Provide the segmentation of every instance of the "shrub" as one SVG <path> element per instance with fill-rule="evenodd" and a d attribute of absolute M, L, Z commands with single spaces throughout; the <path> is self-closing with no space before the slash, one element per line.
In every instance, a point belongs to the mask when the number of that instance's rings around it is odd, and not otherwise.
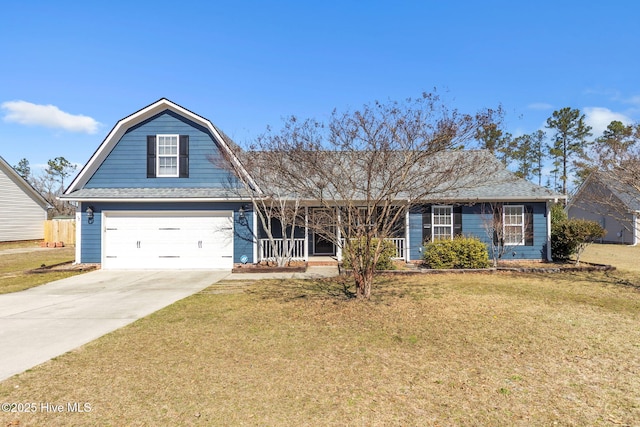
<path fill-rule="evenodd" d="M 562 204 L 556 204 L 551 207 L 551 247 L 552 259 L 555 261 L 563 261 L 569 259 L 576 249 L 574 242 L 567 238 L 566 233 L 566 224 L 568 220 L 568 216 Z"/>
<path fill-rule="evenodd" d="M 395 267 L 393 260 L 396 254 L 396 249 L 393 242 L 386 240 L 382 242 L 382 251 L 375 266 L 376 270 L 393 270 Z M 365 238 L 361 238 L 359 239 L 353 239 L 350 246 L 356 255 L 360 255 L 365 249 Z M 352 258 L 348 247 L 346 245 L 343 252 L 343 266 L 348 269 L 352 268 Z M 373 238 L 371 242 L 369 257 L 373 259 L 375 248 L 377 247 L 379 239 Z"/>
<path fill-rule="evenodd" d="M 552 226 L 551 243 L 552 241 L 552 256 L 554 260 L 568 260 L 572 255 L 576 255 L 576 264 L 579 264 L 580 256 L 587 246 L 597 239 L 604 237 L 606 232 L 598 222 L 580 219 L 567 219 Z"/>
<path fill-rule="evenodd" d="M 486 245 L 478 239 L 473 237 L 465 237 L 459 236 L 451 240 L 439 240 L 426 244 L 424 250 L 424 262 L 428 268 L 437 269 L 465 269 L 486 268 L 490 266 L 488 251 Z"/>

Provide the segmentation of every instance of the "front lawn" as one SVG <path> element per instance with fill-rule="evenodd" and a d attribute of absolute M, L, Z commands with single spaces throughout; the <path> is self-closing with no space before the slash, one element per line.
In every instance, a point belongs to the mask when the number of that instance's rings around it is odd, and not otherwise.
<path fill-rule="evenodd" d="M 480 274 L 453 274 L 378 278 L 369 303 L 346 298 L 347 281 L 258 281 L 239 293 L 235 283 L 219 284 L 45 364 L 0 383 L 0 402 L 35 403 L 36 413 L 1 413 L 0 425 L 114 425 L 141 426 L 170 425 L 336 425 L 438 425 L 640 425 L 640 271 L 628 268 L 614 272 L 519 275 L 510 273 Z M 629 251 L 638 259 L 639 248 L 610 247 L 615 260 L 591 260 L 614 263 Z M 70 413 L 67 404 L 88 404 L 88 412 Z M 62 413 L 47 411 L 46 402 L 66 408 Z"/>
<path fill-rule="evenodd" d="M 38 242 L 26 242 L 6 243 L 0 244 L 0 251 L 13 250 L 28 250 L 28 252 L 0 253 L 0 294 L 20 291 L 26 289 L 56 280 L 79 274 L 79 271 L 60 271 L 43 274 L 29 274 L 28 271 L 44 266 L 49 266 L 61 263 L 74 261 L 75 251 L 74 247 L 55 248 L 40 250 Z"/>

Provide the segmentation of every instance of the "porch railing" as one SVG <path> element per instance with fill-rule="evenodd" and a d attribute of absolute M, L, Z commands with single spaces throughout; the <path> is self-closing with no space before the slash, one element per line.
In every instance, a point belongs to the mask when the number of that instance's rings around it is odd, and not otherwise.
<path fill-rule="evenodd" d="M 400 259 L 404 259 L 405 257 L 405 238 L 387 238 L 386 241 L 391 241 L 393 242 L 396 249 L 396 254 L 394 258 Z"/>
<path fill-rule="evenodd" d="M 284 239 L 274 239 L 275 249 L 271 244 L 269 239 L 259 239 L 260 250 L 259 259 L 262 260 L 272 260 L 276 258 L 276 254 L 284 254 Z M 287 238 L 287 243 L 294 245 L 291 249 L 291 260 L 304 260 L 305 254 L 304 248 L 305 242 L 305 238 L 297 238 L 292 241 Z"/>
<path fill-rule="evenodd" d="M 272 260 L 276 258 L 277 253 L 283 254 L 284 250 L 284 239 L 274 239 L 276 247 L 275 250 L 270 243 L 269 239 L 259 239 L 259 246 L 260 251 L 259 256 L 259 260 Z M 293 245 L 291 252 L 291 260 L 305 260 L 305 238 L 297 238 L 292 241 L 288 240 L 288 243 Z M 406 238 L 388 238 L 384 240 L 393 242 L 396 250 L 394 258 L 399 259 L 405 259 L 406 243 Z"/>
<path fill-rule="evenodd" d="M 392 258 L 397 259 L 405 259 L 405 238 L 386 238 L 383 240 L 393 242 L 394 245 L 396 250 L 395 256 Z M 343 247 L 344 245 L 344 238 L 342 241 Z"/>

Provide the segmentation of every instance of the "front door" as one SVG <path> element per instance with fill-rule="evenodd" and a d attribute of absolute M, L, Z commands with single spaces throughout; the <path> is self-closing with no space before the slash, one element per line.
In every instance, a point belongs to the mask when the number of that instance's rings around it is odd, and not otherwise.
<path fill-rule="evenodd" d="M 335 219 L 333 210 L 325 208 L 316 208 L 312 210 L 312 221 L 315 226 L 321 226 L 321 228 L 326 229 L 329 235 L 333 235 L 335 232 Z M 335 244 L 321 233 L 314 232 L 312 236 L 313 240 L 313 255 L 335 255 Z"/>
<path fill-rule="evenodd" d="M 314 242 L 313 243 L 314 255 L 335 255 L 335 247 L 333 243 L 317 233 L 313 233 L 313 238 Z"/>

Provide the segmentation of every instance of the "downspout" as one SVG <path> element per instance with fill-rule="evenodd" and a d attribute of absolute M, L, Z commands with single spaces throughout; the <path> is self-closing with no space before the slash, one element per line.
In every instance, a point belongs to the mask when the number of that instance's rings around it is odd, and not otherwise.
<path fill-rule="evenodd" d="M 547 235 L 546 239 L 547 243 L 547 261 L 552 261 L 551 240 L 551 201 L 547 201 L 546 203 L 546 207 L 547 229 Z"/>
<path fill-rule="evenodd" d="M 75 239 L 76 240 L 75 245 L 75 264 L 78 264 L 82 262 L 81 258 L 82 240 L 81 238 L 82 234 L 81 229 L 82 231 L 82 203 L 78 201 L 78 204 L 76 208 L 75 217 L 76 228 L 75 233 L 76 234 Z"/>
<path fill-rule="evenodd" d="M 635 246 L 638 244 L 638 236 L 640 224 L 638 222 L 638 216 L 637 212 L 633 214 L 633 230 L 632 245 Z"/>

